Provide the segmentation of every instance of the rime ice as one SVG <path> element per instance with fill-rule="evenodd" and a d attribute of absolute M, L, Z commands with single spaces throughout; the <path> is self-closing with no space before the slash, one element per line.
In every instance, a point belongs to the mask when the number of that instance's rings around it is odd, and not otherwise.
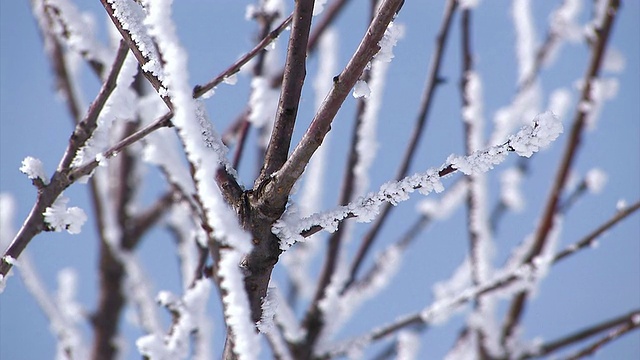
<path fill-rule="evenodd" d="M 60 195 L 52 205 L 46 209 L 43 215 L 46 223 L 54 230 L 57 231 L 67 230 L 71 234 L 79 234 L 82 226 L 87 219 L 87 216 L 83 210 L 77 207 L 66 208 L 66 204 L 68 203 L 69 199 L 61 195 Z"/>
<path fill-rule="evenodd" d="M 45 185 L 49 183 L 48 177 L 46 175 L 43 164 L 39 159 L 29 156 L 22 161 L 22 165 L 19 170 L 23 173 L 27 175 L 29 179 L 38 179 L 42 180 Z"/>

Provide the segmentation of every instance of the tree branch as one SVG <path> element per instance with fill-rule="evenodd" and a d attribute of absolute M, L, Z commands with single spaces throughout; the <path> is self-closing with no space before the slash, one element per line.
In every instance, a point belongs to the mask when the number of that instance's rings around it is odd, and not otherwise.
<path fill-rule="evenodd" d="M 368 63 L 380 49 L 379 43 L 387 27 L 393 18 L 402 0 L 386 0 L 380 6 L 377 14 L 368 29 L 358 48 L 343 71 L 337 78 L 332 89 L 321 106 L 301 140 L 294 150 L 291 155 L 277 172 L 271 175 L 270 181 L 264 181 L 264 193 L 278 194 L 279 199 L 274 199 L 277 207 L 284 207 L 292 187 L 302 174 L 312 155 L 320 145 L 330 128 L 331 123 L 345 99 Z M 269 206 L 264 201 L 261 207 Z"/>
<path fill-rule="evenodd" d="M 79 122 L 70 138 L 66 149 L 56 171 L 53 175 L 49 184 L 39 189 L 36 201 L 27 218 L 0 260 L 0 276 L 5 277 L 12 266 L 11 258 L 16 260 L 34 236 L 46 229 L 43 213 L 73 181 L 69 176 L 72 161 L 79 149 L 84 146 L 95 130 L 98 116 L 102 110 L 105 103 L 115 87 L 117 78 L 126 57 L 127 49 L 122 42 L 108 76 L 102 86 L 98 95 L 91 105 L 83 120 Z"/>

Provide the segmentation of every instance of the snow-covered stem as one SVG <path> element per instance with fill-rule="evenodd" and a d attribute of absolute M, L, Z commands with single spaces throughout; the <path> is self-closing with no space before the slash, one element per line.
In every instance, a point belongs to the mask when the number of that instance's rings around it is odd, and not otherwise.
<path fill-rule="evenodd" d="M 472 284 L 477 285 L 484 281 L 492 270 L 491 264 L 493 245 L 489 228 L 489 220 L 487 214 L 487 183 L 485 174 L 474 174 L 466 177 L 468 183 L 467 200 L 467 224 L 469 235 L 469 260 Z M 464 8 L 461 18 L 462 68 L 460 86 L 462 102 L 462 119 L 464 123 L 465 139 L 465 148 L 468 155 L 478 150 L 483 144 L 484 121 L 482 111 L 482 87 L 479 75 L 474 70 L 474 55 L 472 51 L 471 27 L 472 9 Z M 486 317 L 494 314 L 486 314 L 492 300 L 479 298 L 474 301 L 474 312 L 469 318 L 470 323 L 473 318 L 482 318 L 482 322 L 477 320 L 473 330 L 479 358 L 484 359 L 489 358 L 490 339 L 493 335 L 489 325 L 495 320 Z"/>
<path fill-rule="evenodd" d="M 37 199 L 31 211 L 9 247 L 5 252 L 0 263 L 0 275 L 6 275 L 13 265 L 3 259 L 6 255 L 17 260 L 21 253 L 34 236 L 47 228 L 42 215 L 45 210 L 52 205 L 64 189 L 65 189 L 75 181 L 68 176 L 72 170 L 71 164 L 78 150 L 86 144 L 96 127 L 97 119 L 104 105 L 115 87 L 117 78 L 128 51 L 122 42 L 112 66 L 99 93 L 87 112 L 83 120 L 79 122 L 74 131 L 70 141 L 61 159 L 57 169 L 47 185 L 39 191 Z"/>
<path fill-rule="evenodd" d="M 413 175 L 396 182 L 390 182 L 381 186 L 378 192 L 370 194 L 346 205 L 327 212 L 315 214 L 293 222 L 284 219 L 277 222 L 273 228 L 273 232 L 281 238 L 281 247 L 284 251 L 294 243 L 301 240 L 308 233 L 323 229 L 333 232 L 343 220 L 350 218 L 356 218 L 361 222 L 368 222 L 377 216 L 382 206 L 386 203 L 396 204 L 408 200 L 411 193 L 418 190 L 425 195 L 433 191 L 440 192 L 444 190 L 441 179 L 459 170 L 466 175 L 480 174 L 488 171 L 498 164 L 504 161 L 508 152 L 515 152 L 522 156 L 529 157 L 535 152 L 548 145 L 557 138 L 562 131 L 562 125 L 552 113 L 548 112 L 538 115 L 534 120 L 533 126 L 524 126 L 517 134 L 513 135 L 504 144 L 477 151 L 468 156 L 450 156 L 445 163 L 438 168 L 432 168 L 423 173 Z"/>
<path fill-rule="evenodd" d="M 162 61 L 142 21 L 143 18 L 141 5 L 132 0 L 100 0 L 108 15 L 126 43 L 129 48 L 135 56 L 142 69 L 144 75 L 152 86 L 159 94 L 168 107 L 172 110 L 172 105 L 170 100 L 166 93 L 166 89 L 163 84 L 163 76 L 161 68 Z"/>
<path fill-rule="evenodd" d="M 537 352 L 523 354 L 517 359 L 524 359 L 544 357 L 566 347 L 574 345 L 591 337 L 606 332 L 607 334 L 585 347 L 579 350 L 569 357 L 562 357 L 565 359 L 580 359 L 592 354 L 603 346 L 628 332 L 640 327 L 640 309 L 635 309 L 629 313 L 609 319 L 587 327 L 558 339 L 542 344 Z"/>
<path fill-rule="evenodd" d="M 427 124 L 428 117 L 437 87 L 443 83 L 440 69 L 454 13 L 459 1 L 455 0 L 449 0 L 446 5 L 442 20 L 436 39 L 435 47 L 429 67 L 429 70 L 413 130 L 411 132 L 411 136 L 409 140 L 399 167 L 396 173 L 395 180 L 399 181 L 407 175 L 418 145 Z M 346 282 L 347 286 L 355 280 L 363 262 L 378 234 L 393 208 L 390 204 L 385 204 L 375 222 L 363 237 L 358 251 L 351 264 L 349 278 Z"/>
<path fill-rule="evenodd" d="M 569 173 L 576 158 L 581 140 L 586 126 L 586 119 L 589 114 L 585 107 L 578 105 L 568 138 L 564 152 L 548 197 L 537 228 L 534 241 L 529 253 L 525 258 L 525 262 L 529 263 L 540 254 L 553 227 L 554 218 L 557 212 L 561 195 L 564 191 Z M 598 32 L 596 41 L 592 48 L 590 61 L 584 77 L 584 84 L 579 104 L 593 102 L 591 89 L 594 81 L 598 78 L 603 61 L 605 52 L 620 3 L 620 0 L 608 0 L 605 20 Z M 508 338 L 510 338 L 521 317 L 527 297 L 527 292 L 522 292 L 512 301 L 503 325 L 502 336 L 502 343 L 505 344 Z"/>
<path fill-rule="evenodd" d="M 79 99 L 77 98 L 73 80 L 69 69 L 67 56 L 62 44 L 64 41 L 60 39 L 58 35 L 54 30 L 54 21 L 49 11 L 46 11 L 44 0 L 31 1 L 32 10 L 37 21 L 43 39 L 45 52 L 48 54 L 56 80 L 56 85 L 63 95 L 68 110 L 71 115 L 75 126 L 81 119 L 83 110 Z"/>
<path fill-rule="evenodd" d="M 100 77 L 111 61 L 111 57 L 108 50 L 93 34 L 92 23 L 83 18 L 83 14 L 79 11 L 73 2 L 69 0 L 44 0 L 45 8 L 52 20 L 57 21 L 57 36 L 64 41 L 70 50 L 83 57 L 95 73 Z"/>

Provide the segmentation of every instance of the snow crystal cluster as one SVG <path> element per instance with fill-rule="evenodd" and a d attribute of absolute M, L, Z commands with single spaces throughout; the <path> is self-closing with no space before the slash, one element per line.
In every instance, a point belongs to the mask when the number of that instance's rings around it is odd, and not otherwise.
<path fill-rule="evenodd" d="M 49 183 L 49 181 L 44 168 L 42 161 L 34 157 L 28 156 L 22 161 L 22 165 L 19 170 L 23 173 L 26 174 L 29 179 L 40 179 L 45 185 Z"/>
<path fill-rule="evenodd" d="M 55 231 L 60 231 L 65 230 L 72 234 L 77 234 L 81 232 L 81 228 L 87 219 L 87 215 L 82 209 L 75 207 L 67 208 L 68 198 L 60 195 L 51 206 L 46 209 L 43 215 L 46 223 Z"/>

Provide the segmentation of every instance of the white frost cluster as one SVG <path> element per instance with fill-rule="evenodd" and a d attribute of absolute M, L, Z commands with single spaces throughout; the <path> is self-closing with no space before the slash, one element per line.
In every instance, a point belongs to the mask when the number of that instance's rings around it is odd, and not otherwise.
<path fill-rule="evenodd" d="M 66 208 L 69 199 L 61 194 L 50 207 L 46 208 L 45 212 L 43 213 L 45 222 L 54 230 L 57 231 L 67 230 L 71 234 L 76 234 L 80 233 L 82 225 L 87 221 L 87 216 L 83 210 L 77 207 Z"/>
<path fill-rule="evenodd" d="M 517 133 L 509 138 L 509 145 L 519 156 L 529 157 L 534 153 L 547 146 L 559 136 L 563 132 L 563 128 L 562 124 L 559 120 L 553 113 L 548 111 L 537 116 L 534 120 L 534 126 L 526 126 Z"/>
<path fill-rule="evenodd" d="M 389 23 L 389 24 L 382 38 L 378 44 L 380 48 L 379 52 L 375 55 L 374 60 L 382 62 L 390 62 L 394 58 L 393 49 L 396 45 L 399 39 L 401 39 L 404 35 L 405 28 L 401 25 L 395 25 L 393 21 Z"/>
<path fill-rule="evenodd" d="M 596 168 L 592 168 L 594 169 L 589 170 L 585 176 L 585 184 L 588 190 L 593 193 L 596 194 L 600 193 L 606 184 L 608 177 L 606 173 L 602 169 Z"/>
<path fill-rule="evenodd" d="M 260 350 L 260 339 L 255 330 L 255 327 L 251 318 L 251 312 L 248 298 L 244 286 L 244 278 L 239 265 L 242 259 L 242 254 L 236 250 L 221 250 L 221 257 L 219 263 L 219 275 L 222 279 L 220 287 L 226 291 L 222 300 L 225 305 L 225 312 L 226 322 L 233 332 L 235 336 L 234 348 L 233 350 L 240 360 L 251 360 L 259 358 Z"/>
<path fill-rule="evenodd" d="M 521 82 L 531 74 L 534 68 L 536 43 L 534 23 L 531 8 L 531 0 L 514 0 L 512 13 L 514 25 L 516 32 L 516 48 L 518 63 L 518 72 L 519 74 L 518 81 Z"/>
<path fill-rule="evenodd" d="M 26 174 L 29 179 L 40 179 L 45 185 L 49 183 L 49 180 L 44 169 L 42 161 L 36 158 L 28 156 L 22 161 L 22 165 L 19 170 L 23 173 Z"/>
<path fill-rule="evenodd" d="M 203 330 L 201 324 L 202 320 L 206 317 L 206 307 L 211 289 L 211 282 L 207 279 L 196 281 L 193 287 L 187 290 L 182 298 L 180 298 L 168 292 L 161 292 L 158 296 L 158 302 L 162 305 L 167 307 L 177 313 L 177 321 L 173 326 L 170 335 L 166 337 L 162 337 L 157 334 L 152 334 L 141 337 L 136 341 L 136 345 L 139 351 L 142 355 L 152 359 L 172 360 L 173 359 L 185 359 L 189 358 L 191 338 L 191 334 L 195 331 L 199 332 Z"/>
<path fill-rule="evenodd" d="M 619 81 L 615 78 L 600 78 L 592 80 L 590 92 L 590 101 L 580 103 L 580 110 L 587 113 L 586 122 L 588 130 L 594 130 L 597 124 L 597 120 L 605 101 L 611 100 L 616 97 L 619 89 Z"/>
<path fill-rule="evenodd" d="M 125 30 L 129 31 L 132 39 L 144 57 L 148 60 L 143 66 L 143 70 L 148 72 L 157 77 L 160 81 L 164 80 L 162 65 L 160 58 L 153 41 L 149 35 L 147 27 L 144 20 L 145 16 L 142 7 L 132 0 L 106 0 L 111 6 L 115 16 Z"/>

